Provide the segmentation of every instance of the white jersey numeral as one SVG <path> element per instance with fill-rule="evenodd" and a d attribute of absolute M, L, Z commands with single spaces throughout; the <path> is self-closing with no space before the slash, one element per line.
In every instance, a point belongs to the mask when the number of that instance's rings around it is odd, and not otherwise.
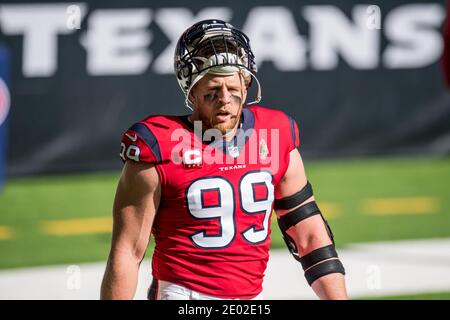
<path fill-rule="evenodd" d="M 217 248 L 227 246 L 233 239 L 235 235 L 234 219 L 233 218 L 234 213 L 233 188 L 229 182 L 222 178 L 205 178 L 196 181 L 189 187 L 187 195 L 188 201 L 188 208 L 191 214 L 198 219 L 211 219 L 218 218 L 220 222 L 220 228 L 219 235 L 213 236 L 209 236 L 203 231 L 195 234 L 190 237 L 198 246 L 206 248 Z M 219 196 L 219 201 L 217 206 L 205 207 L 203 201 L 203 193 L 207 191 L 217 191 Z"/>
<path fill-rule="evenodd" d="M 195 181 L 189 186 L 186 193 L 187 197 L 188 210 L 193 217 L 197 219 L 219 219 L 219 230 L 213 235 L 208 235 L 205 230 L 196 233 L 191 236 L 191 240 L 198 246 L 204 248 L 223 248 L 228 246 L 234 239 L 236 235 L 236 220 L 235 216 L 236 208 L 236 203 L 232 184 L 226 179 L 222 177 L 206 177 Z M 255 244 L 263 241 L 268 237 L 269 222 L 274 196 L 274 187 L 272 183 L 272 177 L 270 173 L 266 171 L 254 171 L 244 175 L 239 184 L 239 190 L 238 190 L 242 211 L 248 214 L 264 214 L 262 229 L 257 229 L 255 224 L 242 233 L 243 238 L 247 241 Z M 254 185 L 265 185 L 267 194 L 266 199 L 255 199 Z M 204 200 L 203 201 L 205 192 L 216 192 L 218 201 L 213 205 L 205 205 Z"/>
<path fill-rule="evenodd" d="M 125 161 L 126 159 L 126 157 L 139 163 L 140 149 L 138 146 L 133 145 L 129 145 L 127 149 L 125 143 L 122 142 L 121 145 L 120 157 Z"/>
<path fill-rule="evenodd" d="M 258 230 L 253 226 L 242 233 L 242 235 L 246 240 L 252 243 L 258 243 L 264 241 L 268 234 L 268 226 L 271 210 L 272 212 L 272 204 L 274 200 L 274 187 L 272 183 L 272 176 L 267 172 L 261 171 L 263 172 L 250 172 L 244 176 L 240 183 L 240 200 L 243 211 L 249 214 L 259 214 L 264 213 L 263 228 Z M 255 200 L 253 185 L 264 183 L 267 190 L 267 199 Z"/>

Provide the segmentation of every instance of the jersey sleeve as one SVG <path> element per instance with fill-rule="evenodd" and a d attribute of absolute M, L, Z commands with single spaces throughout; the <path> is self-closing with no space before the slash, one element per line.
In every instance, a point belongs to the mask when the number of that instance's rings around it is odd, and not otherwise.
<path fill-rule="evenodd" d="M 288 135 L 290 138 L 290 146 L 289 151 L 291 151 L 296 148 L 300 146 L 300 142 L 299 131 L 297 123 L 294 118 L 288 115 L 286 115 L 288 118 L 289 122 Z"/>
<path fill-rule="evenodd" d="M 157 138 L 148 126 L 139 122 L 130 127 L 122 136 L 121 145 L 120 156 L 123 162 L 130 160 L 137 162 L 152 163 L 156 164 L 161 162 L 161 150 Z"/>

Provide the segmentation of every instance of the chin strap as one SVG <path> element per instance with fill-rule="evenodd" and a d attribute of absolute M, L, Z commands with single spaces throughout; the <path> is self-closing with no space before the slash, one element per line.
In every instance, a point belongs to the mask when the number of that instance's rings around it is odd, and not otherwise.
<path fill-rule="evenodd" d="M 255 79 L 257 85 L 257 89 L 256 98 L 252 101 L 248 103 L 247 104 L 247 105 L 256 104 L 260 102 L 262 98 L 261 89 L 260 83 L 256 76 L 251 72 L 247 70 L 244 71 L 247 72 Z"/>

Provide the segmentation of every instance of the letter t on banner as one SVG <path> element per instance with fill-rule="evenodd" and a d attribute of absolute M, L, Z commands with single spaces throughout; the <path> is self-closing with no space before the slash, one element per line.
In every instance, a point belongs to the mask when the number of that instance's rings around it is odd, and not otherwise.
<path fill-rule="evenodd" d="M 7 117 L 9 112 L 10 104 L 10 96 L 8 88 L 10 62 L 9 59 L 9 52 L 7 48 L 1 45 L 0 46 L 0 192 L 5 184 L 6 159 L 7 141 Z"/>

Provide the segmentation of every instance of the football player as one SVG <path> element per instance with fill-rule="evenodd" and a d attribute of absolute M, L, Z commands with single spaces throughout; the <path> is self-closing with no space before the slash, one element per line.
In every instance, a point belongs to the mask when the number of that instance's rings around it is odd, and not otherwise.
<path fill-rule="evenodd" d="M 261 299 L 263 278 L 269 256 L 271 216 L 274 210 L 288 248 L 304 270 L 306 279 L 321 299 L 347 299 L 344 268 L 337 255 L 331 231 L 315 202 L 311 185 L 307 180 L 299 150 L 299 131 L 296 121 L 282 111 L 250 105 L 259 102 L 261 94 L 254 57 L 248 37 L 228 23 L 218 20 L 206 20 L 194 24 L 181 35 L 175 51 L 175 74 L 192 113 L 182 116 L 152 115 L 133 125 L 123 134 L 120 155 L 125 165 L 117 188 L 113 211 L 114 219 L 112 245 L 101 289 L 101 298 L 128 299 L 134 298 L 140 264 L 146 251 L 150 235 L 154 235 L 155 247 L 152 259 L 153 281 L 148 292 L 148 299 Z M 247 104 L 248 88 L 256 83 L 256 98 Z"/>

